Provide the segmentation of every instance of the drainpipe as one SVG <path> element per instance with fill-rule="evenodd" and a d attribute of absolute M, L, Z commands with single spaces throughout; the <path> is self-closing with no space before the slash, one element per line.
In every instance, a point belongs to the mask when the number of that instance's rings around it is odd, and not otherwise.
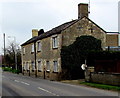
<path fill-rule="evenodd" d="M 36 40 L 34 43 L 34 52 L 35 64 L 35 77 L 37 77 L 37 71 L 36 58 Z"/>
<path fill-rule="evenodd" d="M 29 77 L 30 75 L 30 64 L 29 66 Z"/>

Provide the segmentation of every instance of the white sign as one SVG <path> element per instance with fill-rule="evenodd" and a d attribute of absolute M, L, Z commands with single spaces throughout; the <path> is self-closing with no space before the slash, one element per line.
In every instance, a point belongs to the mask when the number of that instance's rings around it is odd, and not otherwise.
<path fill-rule="evenodd" d="M 87 67 L 87 65 L 86 64 L 82 64 L 81 68 L 83 69 L 81 70 L 85 70 Z"/>

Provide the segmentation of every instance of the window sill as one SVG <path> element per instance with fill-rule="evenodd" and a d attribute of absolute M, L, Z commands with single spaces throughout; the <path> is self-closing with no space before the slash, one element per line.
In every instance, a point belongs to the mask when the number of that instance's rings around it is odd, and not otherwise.
<path fill-rule="evenodd" d="M 58 72 L 53 71 L 53 73 L 57 73 L 58 75 Z"/>
<path fill-rule="evenodd" d="M 38 70 L 38 72 L 43 72 L 40 70 Z"/>
<path fill-rule="evenodd" d="M 36 52 L 40 53 L 42 51 L 39 50 Z"/>
<path fill-rule="evenodd" d="M 27 70 L 28 73 L 30 70 Z"/>
<path fill-rule="evenodd" d="M 31 71 L 34 72 L 34 70 Z"/>
<path fill-rule="evenodd" d="M 34 52 L 31 52 L 31 54 L 34 54 Z"/>
<path fill-rule="evenodd" d="M 58 49 L 58 47 L 54 47 L 51 49 Z"/>
<path fill-rule="evenodd" d="M 50 70 L 46 70 L 47 73 L 50 73 Z"/>

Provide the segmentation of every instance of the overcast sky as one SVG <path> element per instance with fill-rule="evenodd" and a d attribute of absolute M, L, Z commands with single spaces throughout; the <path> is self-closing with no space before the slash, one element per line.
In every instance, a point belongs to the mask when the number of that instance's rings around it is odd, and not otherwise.
<path fill-rule="evenodd" d="M 6 35 L 6 44 L 14 40 L 12 37 L 10 38 L 7 37 L 9 36 L 13 36 L 15 37 L 18 44 L 22 44 L 23 43 L 30 38 L 31 38 L 32 32 L 31 34 L 32 29 L 44 29 L 44 31 L 47 31 L 55 27 L 64 23 L 72 20 L 73 19 L 77 19 L 78 17 L 78 4 L 81 3 L 87 3 L 90 1 L 88 0 L 0 0 L 0 54 L 2 53 L 1 49 L 3 46 L 3 33 L 7 34 Z M 90 13 L 89 18 L 92 20 L 106 31 L 111 32 L 117 32 L 118 30 L 118 1 L 120 0 L 91 0 L 90 5 Z"/>

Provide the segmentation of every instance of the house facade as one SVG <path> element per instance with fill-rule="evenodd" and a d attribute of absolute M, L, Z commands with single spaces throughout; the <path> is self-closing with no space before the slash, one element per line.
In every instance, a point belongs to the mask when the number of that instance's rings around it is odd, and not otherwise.
<path fill-rule="evenodd" d="M 61 64 L 61 58 L 60 54 L 61 52 L 61 48 L 64 46 L 68 46 L 73 43 L 76 39 L 76 38 L 81 36 L 82 35 L 90 35 L 102 41 L 102 47 L 104 50 L 106 46 L 106 42 L 107 36 L 106 38 L 107 33 L 100 27 L 98 25 L 88 18 L 88 4 L 79 4 L 78 7 L 78 19 L 70 21 L 52 29 L 50 31 L 44 32 L 44 30 L 39 30 L 39 31 L 35 29 L 32 30 L 32 38 L 27 41 L 21 45 L 22 49 L 22 70 L 23 74 L 31 76 L 41 77 L 46 79 L 55 80 L 59 80 L 60 75 L 62 71 Z M 109 44 L 108 41 L 107 44 Z"/>

